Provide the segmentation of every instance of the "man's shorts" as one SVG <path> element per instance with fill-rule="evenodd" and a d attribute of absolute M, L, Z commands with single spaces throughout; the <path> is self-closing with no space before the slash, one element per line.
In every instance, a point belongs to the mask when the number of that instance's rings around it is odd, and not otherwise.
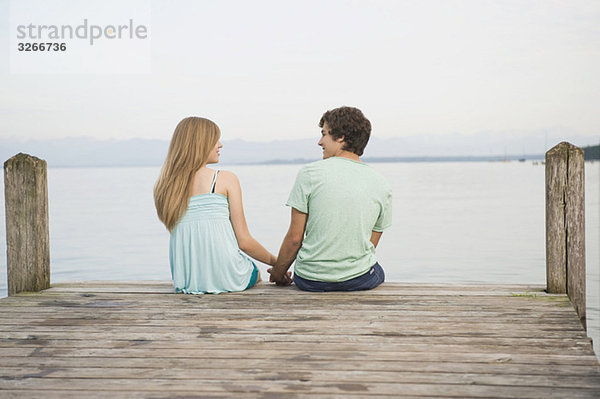
<path fill-rule="evenodd" d="M 315 281 L 302 278 L 298 275 L 294 275 L 293 280 L 297 287 L 301 290 L 315 292 L 338 291 L 349 291 L 370 290 L 380 285 L 385 279 L 385 273 L 381 266 L 377 262 L 364 274 L 352 279 L 340 282 L 329 282 Z"/>

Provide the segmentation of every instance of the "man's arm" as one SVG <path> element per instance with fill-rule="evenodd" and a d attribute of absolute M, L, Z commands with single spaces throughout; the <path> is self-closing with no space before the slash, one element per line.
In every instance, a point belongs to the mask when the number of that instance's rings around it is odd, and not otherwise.
<path fill-rule="evenodd" d="M 370 240 L 374 246 L 374 247 L 378 247 L 377 246 L 382 234 L 382 232 L 371 231 L 373 232 L 372 233 Z"/>
<path fill-rule="evenodd" d="M 286 272 L 294 261 L 298 252 L 301 247 L 304 236 L 307 218 L 307 214 L 303 213 L 292 207 L 291 210 L 291 219 L 290 226 L 281 246 L 275 266 L 267 270 L 270 274 L 269 282 L 274 282 L 278 285 L 290 285 L 292 282 L 291 276 Z"/>

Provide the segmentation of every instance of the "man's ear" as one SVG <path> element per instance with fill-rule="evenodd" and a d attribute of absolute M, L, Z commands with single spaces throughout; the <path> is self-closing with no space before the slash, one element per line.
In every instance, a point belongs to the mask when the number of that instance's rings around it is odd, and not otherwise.
<path fill-rule="evenodd" d="M 336 139 L 336 142 L 340 143 L 345 141 L 345 136 L 341 136 L 341 137 Z"/>

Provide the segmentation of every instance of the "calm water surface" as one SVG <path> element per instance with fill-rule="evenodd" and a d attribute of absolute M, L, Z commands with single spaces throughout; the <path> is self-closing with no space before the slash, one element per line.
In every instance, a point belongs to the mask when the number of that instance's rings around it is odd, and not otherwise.
<path fill-rule="evenodd" d="M 386 176 L 393 186 L 393 227 L 384 233 L 378 248 L 378 257 L 386 272 L 388 281 L 443 283 L 545 284 L 544 167 L 527 163 L 405 163 L 371 164 Z M 52 282 L 87 280 L 133 280 L 170 279 L 168 259 L 168 233 L 158 220 L 153 206 L 152 189 L 160 168 L 50 168 L 48 172 Z M 288 226 L 290 210 L 284 205 L 300 165 L 273 165 L 239 166 L 222 166 L 236 173 L 242 183 L 246 216 L 252 234 L 269 250 L 276 254 Z M 600 274 L 599 231 L 600 163 L 586 163 L 586 238 L 588 289 L 588 326 L 596 344 L 600 342 Z M 0 259 L 0 297 L 6 295 L 6 258 L 4 254 Z M 6 254 L 4 223 L 0 227 L 0 250 Z M 4 194 L 2 190 L 0 211 L 4 220 Z"/>

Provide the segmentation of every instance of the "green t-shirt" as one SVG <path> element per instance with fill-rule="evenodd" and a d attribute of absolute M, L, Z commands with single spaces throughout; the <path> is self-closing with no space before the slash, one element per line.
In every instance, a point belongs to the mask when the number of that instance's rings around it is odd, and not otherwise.
<path fill-rule="evenodd" d="M 311 163 L 303 167 L 298 174 L 286 205 L 308 214 L 304 240 L 295 260 L 294 272 L 303 278 L 315 281 L 336 282 L 349 280 L 365 273 L 377 262 L 374 245 L 370 242 L 372 231 L 380 232 L 391 226 L 391 211 L 392 195 L 390 186 L 383 176 L 367 164 L 340 157 L 332 157 L 327 159 Z"/>

